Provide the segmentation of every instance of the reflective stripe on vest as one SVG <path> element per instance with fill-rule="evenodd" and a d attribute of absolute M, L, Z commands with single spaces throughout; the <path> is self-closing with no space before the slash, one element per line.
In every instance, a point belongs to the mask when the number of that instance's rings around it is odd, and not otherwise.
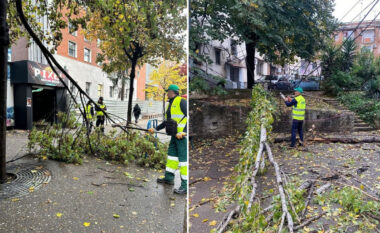
<path fill-rule="evenodd" d="M 178 125 L 177 128 L 177 132 L 183 132 L 187 122 L 187 117 L 183 117 L 185 116 L 183 112 L 181 111 L 180 104 L 182 97 L 178 96 L 176 96 L 171 105 L 170 114 L 171 112 L 171 119 L 172 119 L 176 121 Z M 165 117 L 167 120 L 167 109 L 165 112 Z"/>
<path fill-rule="evenodd" d="M 87 105 L 86 110 L 86 118 L 91 120 L 92 118 L 91 112 L 91 108 L 92 106 L 91 105 Z"/>
<path fill-rule="evenodd" d="M 296 102 L 297 100 L 297 104 L 295 107 L 293 104 L 292 118 L 296 120 L 304 120 L 305 118 L 306 101 L 305 100 L 303 96 L 299 95 L 300 96 L 295 97 Z"/>
<path fill-rule="evenodd" d="M 96 111 L 98 117 L 99 116 L 104 116 L 104 113 L 101 111 Z M 104 104 L 100 105 L 98 104 L 99 107 L 104 110 L 104 109 L 106 106 Z"/>

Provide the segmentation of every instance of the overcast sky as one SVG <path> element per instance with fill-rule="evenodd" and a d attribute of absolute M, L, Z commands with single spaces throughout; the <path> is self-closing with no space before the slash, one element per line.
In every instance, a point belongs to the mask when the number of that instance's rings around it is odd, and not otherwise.
<path fill-rule="evenodd" d="M 372 6 L 372 5 L 367 8 L 362 12 L 360 16 L 357 17 L 356 16 L 369 4 L 375 0 L 335 0 L 335 7 L 334 16 L 340 20 L 343 18 L 342 22 L 350 22 L 356 17 L 357 18 L 353 21 L 360 21 Z M 366 18 L 365 20 L 370 20 L 374 18 L 376 14 L 380 11 L 380 2 L 379 2 Z M 356 3 L 356 5 L 344 18 L 344 16 Z M 378 19 L 380 19 L 380 15 L 379 14 Z"/>

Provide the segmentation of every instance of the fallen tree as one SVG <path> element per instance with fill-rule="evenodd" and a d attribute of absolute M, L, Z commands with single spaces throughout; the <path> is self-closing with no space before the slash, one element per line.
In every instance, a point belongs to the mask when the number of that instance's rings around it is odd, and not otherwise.
<path fill-rule="evenodd" d="M 343 137 L 321 137 L 309 138 L 304 141 L 308 142 L 312 142 L 329 143 L 344 143 L 348 144 L 367 143 L 380 143 L 380 137 L 374 136 L 367 136 L 365 137 L 361 136 L 361 138 L 355 137 L 354 136 L 350 137 L 345 136 Z M 291 141 L 291 137 L 278 137 L 274 139 L 274 143 L 278 143 Z"/>

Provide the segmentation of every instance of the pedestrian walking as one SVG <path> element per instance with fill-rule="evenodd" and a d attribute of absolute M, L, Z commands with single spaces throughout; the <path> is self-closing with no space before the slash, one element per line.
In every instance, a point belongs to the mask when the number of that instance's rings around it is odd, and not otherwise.
<path fill-rule="evenodd" d="M 135 104 L 134 108 L 133 109 L 133 113 L 135 117 L 135 123 L 138 123 L 138 120 L 141 113 L 141 109 L 138 104 Z"/>

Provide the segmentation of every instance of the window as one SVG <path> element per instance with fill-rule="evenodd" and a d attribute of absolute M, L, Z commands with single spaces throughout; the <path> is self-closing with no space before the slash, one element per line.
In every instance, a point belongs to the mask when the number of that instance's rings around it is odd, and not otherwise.
<path fill-rule="evenodd" d="M 98 84 L 98 97 L 104 96 L 103 95 L 103 85 L 102 84 Z"/>
<path fill-rule="evenodd" d="M 76 47 L 76 43 L 69 41 L 69 47 L 68 45 L 69 52 L 69 56 L 75 57 L 77 56 Z"/>
<path fill-rule="evenodd" d="M 84 51 L 84 61 L 89 62 L 91 62 L 91 50 L 87 48 L 85 48 Z"/>
<path fill-rule="evenodd" d="M 230 80 L 234 82 L 239 82 L 239 68 L 231 66 L 230 67 Z"/>
<path fill-rule="evenodd" d="M 347 31 L 343 32 L 343 34 L 344 38 L 342 39 L 348 39 L 346 38 L 353 39 L 354 39 L 354 32 L 352 31 Z"/>
<path fill-rule="evenodd" d="M 231 45 L 230 43 L 231 49 L 231 54 L 235 56 L 237 56 L 237 44 L 236 40 L 231 39 L 231 43 L 230 41 Z"/>
<path fill-rule="evenodd" d="M 88 95 L 90 95 L 91 82 L 90 84 L 90 82 L 86 82 L 86 90 L 85 90 Z"/>
<path fill-rule="evenodd" d="M 334 40 L 337 41 L 339 40 L 339 34 L 335 34 L 334 36 Z"/>
<path fill-rule="evenodd" d="M 366 30 L 368 31 L 364 31 L 362 35 L 364 36 L 362 36 L 363 40 L 363 43 L 373 43 L 374 41 L 374 30 Z"/>
<path fill-rule="evenodd" d="M 263 73 L 264 62 L 262 60 L 258 60 L 257 63 L 257 74 L 262 75 Z"/>
<path fill-rule="evenodd" d="M 222 64 L 221 63 L 221 49 L 215 48 L 215 63 L 218 65 Z"/>
<path fill-rule="evenodd" d="M 97 39 L 97 47 L 100 47 L 101 41 L 100 39 Z"/>
<path fill-rule="evenodd" d="M 74 26 L 70 21 L 68 25 L 69 32 L 71 35 L 76 36 L 77 36 L 77 32 L 74 27 Z"/>
<path fill-rule="evenodd" d="M 101 67 L 102 63 L 99 59 L 101 59 L 101 54 L 97 53 L 97 57 L 96 62 L 99 67 L 100 65 Z"/>
<path fill-rule="evenodd" d="M 109 91 L 110 93 L 109 94 L 110 98 L 113 98 L 114 94 L 113 96 L 114 92 L 114 87 L 112 86 L 110 86 Z"/>

